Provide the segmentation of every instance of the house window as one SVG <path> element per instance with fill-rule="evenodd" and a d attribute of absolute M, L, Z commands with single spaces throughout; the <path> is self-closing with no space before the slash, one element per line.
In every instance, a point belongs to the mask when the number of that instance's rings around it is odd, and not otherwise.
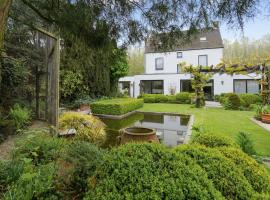
<path fill-rule="evenodd" d="M 199 55 L 198 58 L 198 66 L 208 66 L 208 59 L 207 55 Z"/>
<path fill-rule="evenodd" d="M 143 80 L 145 81 L 141 81 L 140 84 L 141 89 L 141 93 L 150 94 L 162 94 L 164 93 L 163 80 Z"/>
<path fill-rule="evenodd" d="M 238 94 L 246 93 L 257 94 L 259 93 L 259 84 L 257 80 L 234 80 L 234 92 Z"/>
<path fill-rule="evenodd" d="M 181 80 L 180 83 L 180 88 L 181 86 L 180 91 L 183 92 L 192 92 L 195 90 L 192 88 L 191 81 L 192 80 Z"/>
<path fill-rule="evenodd" d="M 182 58 L 182 52 L 177 52 L 177 58 Z"/>
<path fill-rule="evenodd" d="M 164 66 L 164 59 L 161 57 L 157 58 L 155 60 L 155 66 L 156 70 L 163 70 Z"/>

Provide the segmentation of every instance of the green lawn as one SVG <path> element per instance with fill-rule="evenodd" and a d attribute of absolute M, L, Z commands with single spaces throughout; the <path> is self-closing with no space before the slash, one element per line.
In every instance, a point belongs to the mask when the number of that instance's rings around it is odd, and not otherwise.
<path fill-rule="evenodd" d="M 225 110 L 221 108 L 203 108 L 199 109 L 197 108 L 193 108 L 189 105 L 179 104 L 144 104 L 144 107 L 140 109 L 141 111 L 164 112 L 168 112 L 186 114 L 193 114 L 195 118 L 194 125 L 203 125 L 212 133 L 228 136 L 235 139 L 237 133 L 240 131 L 246 132 L 251 134 L 251 138 L 253 139 L 256 151 L 261 155 L 266 156 L 270 156 L 270 133 L 253 122 L 249 119 L 254 116 L 254 112 L 246 111 L 233 111 Z"/>

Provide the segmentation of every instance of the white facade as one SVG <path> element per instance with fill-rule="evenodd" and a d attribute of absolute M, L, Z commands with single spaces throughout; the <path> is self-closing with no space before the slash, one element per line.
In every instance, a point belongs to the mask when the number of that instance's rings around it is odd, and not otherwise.
<path fill-rule="evenodd" d="M 178 73 L 177 66 L 180 62 L 185 62 L 194 66 L 198 66 L 198 56 L 201 55 L 207 55 L 208 59 L 208 66 L 214 65 L 212 66 L 214 66 L 221 62 L 221 60 L 223 57 L 223 48 L 217 48 L 213 49 L 206 49 L 179 51 L 172 52 L 158 53 L 146 53 L 145 56 L 145 74 L 151 74 L 172 73 Z M 155 67 L 155 59 L 157 58 L 163 58 L 164 62 L 164 66 L 163 70 L 157 70 Z M 177 56 L 177 52 L 181 52 L 182 54 L 182 58 L 178 58 Z"/>
<path fill-rule="evenodd" d="M 177 67 L 181 62 L 185 62 L 194 66 L 199 66 L 202 61 L 208 66 L 215 66 L 220 63 L 223 57 L 223 48 L 206 48 L 204 49 L 194 49 L 182 51 L 176 51 L 160 53 L 145 53 L 145 74 L 141 75 L 137 75 L 130 77 L 124 77 L 119 80 L 119 86 L 120 90 L 123 89 L 122 83 L 125 82 L 125 85 L 129 84 L 129 93 L 131 97 L 138 97 L 145 86 L 145 84 L 150 84 L 146 87 L 151 87 L 151 90 L 143 93 L 161 93 L 167 95 L 175 94 L 184 91 L 183 87 L 185 80 L 191 80 L 190 74 L 185 74 Z M 214 74 L 207 88 L 208 95 L 212 98 L 216 95 L 223 93 L 235 92 L 240 93 L 259 93 L 259 85 L 256 80 L 260 79 L 260 76 L 255 74 L 241 75 Z M 162 90 L 158 89 L 152 90 L 153 85 L 159 84 L 159 88 L 162 80 Z M 203 57 L 202 59 L 199 64 L 199 58 Z M 179 52 L 181 56 L 177 56 Z"/>

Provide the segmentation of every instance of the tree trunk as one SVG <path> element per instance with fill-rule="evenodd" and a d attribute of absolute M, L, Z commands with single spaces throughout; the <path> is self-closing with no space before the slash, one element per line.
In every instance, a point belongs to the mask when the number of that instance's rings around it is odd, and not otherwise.
<path fill-rule="evenodd" d="M 12 1 L 13 0 L 0 0 L 0 51 L 3 47 L 4 36 L 6 25 L 6 23 L 9 11 Z"/>

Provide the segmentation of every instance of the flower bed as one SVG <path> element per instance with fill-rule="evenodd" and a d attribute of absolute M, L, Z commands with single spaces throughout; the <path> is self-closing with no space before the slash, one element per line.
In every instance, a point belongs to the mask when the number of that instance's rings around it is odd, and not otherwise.
<path fill-rule="evenodd" d="M 91 109 L 93 114 L 112 115 L 121 115 L 131 112 L 140 108 L 143 106 L 143 101 L 142 99 L 126 98 L 118 98 L 116 99 L 102 100 L 91 104 Z"/>

